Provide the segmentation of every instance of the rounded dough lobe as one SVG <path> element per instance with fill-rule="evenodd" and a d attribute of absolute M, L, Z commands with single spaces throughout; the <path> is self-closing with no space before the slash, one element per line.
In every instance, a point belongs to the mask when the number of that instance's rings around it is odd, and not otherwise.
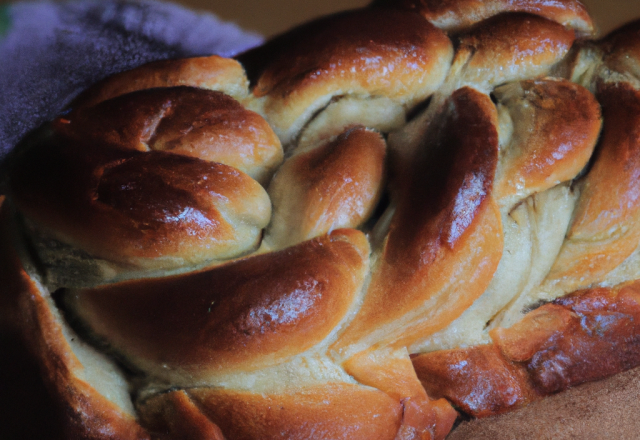
<path fill-rule="evenodd" d="M 498 173 L 497 198 L 517 196 L 520 201 L 532 193 L 544 191 L 560 183 L 573 179 L 586 165 L 592 154 L 600 133 L 601 123 L 600 107 L 594 96 L 586 89 L 569 81 L 544 79 L 545 80 L 529 80 L 500 87 L 494 92 L 500 104 L 509 112 L 514 125 L 514 131 L 508 146 L 503 150 Z"/>
<path fill-rule="evenodd" d="M 373 3 L 377 5 L 392 6 L 416 11 L 439 28 L 452 32 L 460 31 L 495 15 L 510 12 L 524 12 L 540 16 L 559 23 L 569 28 L 575 29 L 583 35 L 590 35 L 594 33 L 594 25 L 584 5 L 579 0 L 558 0 L 550 1 L 528 0 L 380 0 Z"/>
<path fill-rule="evenodd" d="M 565 57 L 575 40 L 575 33 L 554 22 L 537 16 L 517 13 L 501 15 L 488 19 L 460 36 L 456 59 L 467 56 L 462 82 L 490 88 L 511 81 L 526 79 L 547 74 L 551 68 Z"/>
<path fill-rule="evenodd" d="M 53 121 L 51 135 L 24 151 L 10 175 L 13 199 L 26 218 L 33 236 L 39 237 L 40 257 L 51 269 L 51 278 L 66 286 L 74 271 L 89 274 L 96 267 L 106 267 L 103 274 L 71 285 L 87 285 L 129 275 L 139 270 L 172 270 L 201 266 L 212 261 L 230 259 L 254 250 L 260 243 L 263 228 L 268 224 L 271 214 L 270 200 L 262 186 L 243 171 L 266 182 L 283 158 L 281 145 L 266 121 L 223 93 L 186 87 L 136 91 L 101 103 L 93 107 L 81 107 Z M 65 252 L 56 252 L 55 246 L 65 247 Z M 51 239 L 61 244 L 51 245 Z"/>
<path fill-rule="evenodd" d="M 257 98 L 264 97 L 264 110 L 284 144 L 288 144 L 311 116 L 329 102 L 333 96 L 356 95 L 364 98 L 384 96 L 409 108 L 430 96 L 443 81 L 453 56 L 452 44 L 446 35 L 416 14 L 410 12 L 367 9 L 336 14 L 304 25 L 274 39 L 264 45 L 239 56 L 239 60 L 246 68 L 252 84 L 253 95 Z"/>
<path fill-rule="evenodd" d="M 341 230 L 282 251 L 249 258 L 205 271 L 169 278 L 133 281 L 101 288 L 68 292 L 65 302 L 96 335 L 105 340 L 131 363 L 154 375 L 181 383 L 205 380 L 216 374 L 250 370 L 279 363 L 312 347 L 324 339 L 345 316 L 360 290 L 368 267 L 369 246 L 363 234 L 354 230 Z"/>
<path fill-rule="evenodd" d="M 373 269 L 372 280 L 360 312 L 333 347 L 348 358 L 354 351 L 366 349 L 368 344 L 393 344 L 404 346 L 443 328 L 460 315 L 486 289 L 494 274 L 502 253 L 502 226 L 497 206 L 491 195 L 498 156 L 497 116 L 495 107 L 489 97 L 473 89 L 465 87 L 457 91 L 445 104 L 445 111 L 433 126 L 434 130 L 426 136 L 405 182 L 400 183 L 398 204 L 381 255 Z"/>
<path fill-rule="evenodd" d="M 640 239 L 640 193 L 638 186 L 640 175 L 640 92 L 624 82 L 600 85 L 598 97 L 603 106 L 604 126 L 601 140 L 592 168 L 581 184 L 581 194 L 574 213 L 574 218 L 561 251 L 548 277 L 548 282 L 557 284 L 564 292 L 569 293 L 603 279 L 605 275 L 622 263 L 636 248 Z"/>
<path fill-rule="evenodd" d="M 356 228 L 366 221 L 372 212 L 381 194 L 384 174 L 385 150 L 385 142 L 379 134 L 361 127 L 352 127 L 333 140 L 310 151 L 296 155 L 290 159 L 280 168 L 269 189 L 274 208 L 273 219 L 265 237 L 265 242 L 275 247 L 285 247 L 321 235 L 338 228 Z"/>
<path fill-rule="evenodd" d="M 251 250 L 259 244 L 262 228 L 268 224 L 271 211 L 270 202 L 265 190 L 253 179 L 229 166 L 163 152 L 142 153 L 86 144 L 65 138 L 57 137 L 28 152 L 10 176 L 14 199 L 19 209 L 35 227 L 62 242 L 80 249 L 94 258 L 100 258 L 127 267 L 152 269 L 169 269 L 200 264 L 217 259 L 227 259 Z"/>
<path fill-rule="evenodd" d="M 112 98 L 139 90 L 168 87 L 187 86 L 204 89 L 221 91 L 237 99 L 243 99 L 248 93 L 248 81 L 241 65 L 235 60 L 214 55 L 213 56 L 159 61 L 149 63 L 134 69 L 111 76 L 92 87 L 80 95 L 73 103 L 73 107 L 88 107 Z"/>
<path fill-rule="evenodd" d="M 177 415 L 188 412 L 192 418 L 204 416 L 217 425 L 226 438 L 237 440 L 252 440 L 257 438 L 291 440 L 315 439 L 322 440 L 395 440 L 402 418 L 402 405 L 381 391 L 353 384 L 336 383 L 318 387 L 309 387 L 289 393 L 285 390 L 280 394 L 261 394 L 221 389 L 196 388 L 186 391 L 175 391 L 150 398 L 139 407 L 143 422 L 153 430 L 163 432 L 180 423 L 176 419 Z M 201 420 L 198 426 L 206 426 Z"/>
<path fill-rule="evenodd" d="M 640 80 L 640 20 L 636 20 L 613 32 L 601 41 L 599 47 L 605 51 L 604 61 L 607 67 L 611 70 L 625 74 L 631 74 L 636 80 Z"/>
<path fill-rule="evenodd" d="M 234 99 L 224 93 L 187 87 L 173 87 L 160 89 L 142 90 L 117 97 L 91 107 L 82 107 L 54 121 L 55 128 L 66 135 L 86 141 L 108 144 L 118 148 L 145 151 L 165 151 L 229 165 L 262 182 L 267 182 L 276 167 L 282 162 L 283 154 L 280 142 L 265 120 L 257 114 L 246 109 Z"/>

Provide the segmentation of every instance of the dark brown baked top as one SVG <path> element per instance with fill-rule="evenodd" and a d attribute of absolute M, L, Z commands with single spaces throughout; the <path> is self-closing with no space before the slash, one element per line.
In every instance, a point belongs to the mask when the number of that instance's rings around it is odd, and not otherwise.
<path fill-rule="evenodd" d="M 594 26 L 579 1 L 378 1 L 374 6 L 325 17 L 297 28 L 232 60 L 213 57 L 156 63 L 109 78 L 83 94 L 72 107 L 25 144 L 13 161 L 0 238 L 17 249 L 0 260 L 20 269 L 0 270 L 0 279 L 21 292 L 15 300 L 44 373 L 63 404 L 91 420 L 73 431 L 93 436 L 100 425 L 117 437 L 248 439 L 283 438 L 444 439 L 459 417 L 506 416 L 479 426 L 501 426 L 519 418 L 508 413 L 519 408 L 536 418 L 546 414 L 540 405 L 555 393 L 638 367 L 640 244 L 637 189 L 640 104 L 640 24 L 632 23 L 600 41 L 587 41 Z M 455 429 L 453 438 L 470 430 L 470 422 Z"/>

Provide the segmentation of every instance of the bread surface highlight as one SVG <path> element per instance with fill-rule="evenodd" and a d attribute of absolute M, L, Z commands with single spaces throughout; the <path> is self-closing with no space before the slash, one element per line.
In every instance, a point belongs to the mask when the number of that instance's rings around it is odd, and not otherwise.
<path fill-rule="evenodd" d="M 580 1 L 388 1 L 312 21 L 230 60 L 215 56 L 153 63 L 106 79 L 78 97 L 69 110 L 23 142 L 11 159 L 0 223 L 0 282 L 7 287 L 3 295 L 65 415 L 69 438 L 204 439 L 463 439 L 475 425 L 480 431 L 495 422 L 465 422 L 450 434 L 458 418 L 498 416 L 496 426 L 563 400 L 557 393 L 590 381 L 618 381 L 623 396 L 633 387 L 620 373 L 639 366 L 640 268 L 637 183 L 640 107 L 640 22 L 631 23 L 601 40 L 591 40 L 595 27 Z"/>

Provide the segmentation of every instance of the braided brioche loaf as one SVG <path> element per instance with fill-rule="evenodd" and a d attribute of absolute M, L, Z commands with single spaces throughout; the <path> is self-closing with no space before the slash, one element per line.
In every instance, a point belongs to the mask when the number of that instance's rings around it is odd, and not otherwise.
<path fill-rule="evenodd" d="M 21 315 L 20 325 L 66 415 L 71 437 L 114 438 L 256 439 L 260 438 L 443 439 L 460 414 L 478 417 L 503 413 L 583 382 L 603 378 L 640 365 L 640 253 L 640 199 L 636 184 L 640 170 L 640 69 L 640 24 L 634 23 L 594 43 L 592 21 L 579 1 L 388 0 L 306 24 L 232 60 L 215 57 L 159 62 L 111 77 L 82 94 L 66 113 L 23 142 L 13 159 L 2 216 L 0 279 Z"/>

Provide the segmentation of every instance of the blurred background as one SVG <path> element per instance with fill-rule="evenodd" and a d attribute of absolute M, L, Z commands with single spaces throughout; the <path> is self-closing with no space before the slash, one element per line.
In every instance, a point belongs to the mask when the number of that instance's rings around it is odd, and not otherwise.
<path fill-rule="evenodd" d="M 244 28 L 256 31 L 266 36 L 273 35 L 283 31 L 296 24 L 301 23 L 319 15 L 363 6 L 371 2 L 368 0 L 221 0 L 182 0 L 179 2 L 191 8 L 214 12 L 221 18 L 235 22 Z M 596 19 L 599 27 L 604 34 L 615 27 L 640 15 L 640 0 L 582 0 Z"/>
<path fill-rule="evenodd" d="M 312 18 L 338 11 L 361 7 L 371 2 L 369 0 L 201 0 L 172 0 L 196 10 L 213 12 L 221 18 L 236 23 L 246 29 L 255 31 L 265 36 L 271 36 L 281 32 L 297 24 L 307 21 Z M 640 0 L 582 0 L 597 21 L 601 33 L 606 33 L 615 27 L 636 17 L 640 16 Z M 0 0 L 0 5 L 15 2 L 10 0 Z"/>

